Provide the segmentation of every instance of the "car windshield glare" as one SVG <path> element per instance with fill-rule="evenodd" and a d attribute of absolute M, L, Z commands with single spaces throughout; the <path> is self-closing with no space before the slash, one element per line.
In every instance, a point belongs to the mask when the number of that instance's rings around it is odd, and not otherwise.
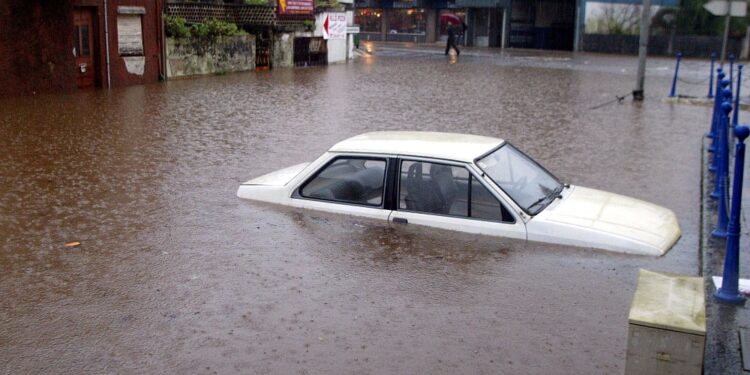
<path fill-rule="evenodd" d="M 535 215 L 544 209 L 562 189 L 562 183 L 533 160 L 511 145 L 507 143 L 491 153 L 477 161 L 477 165 L 528 214 Z"/>

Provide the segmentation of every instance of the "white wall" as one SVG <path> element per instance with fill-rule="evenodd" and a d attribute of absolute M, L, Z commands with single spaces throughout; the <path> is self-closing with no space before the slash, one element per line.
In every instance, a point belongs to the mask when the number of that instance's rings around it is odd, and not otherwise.
<path fill-rule="evenodd" d="M 328 64 L 343 62 L 346 62 L 347 58 L 347 39 L 327 39 L 328 55 Z M 328 13 L 316 13 L 315 30 L 312 36 L 319 37 L 323 37 L 323 24 Z M 340 14 L 344 12 L 336 12 Z"/>

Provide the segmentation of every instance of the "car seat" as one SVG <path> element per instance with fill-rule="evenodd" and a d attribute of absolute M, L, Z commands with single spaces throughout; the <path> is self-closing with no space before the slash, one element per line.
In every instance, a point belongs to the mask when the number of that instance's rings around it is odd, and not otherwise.
<path fill-rule="evenodd" d="M 444 204 L 444 200 L 441 194 L 439 186 L 434 181 L 430 180 L 425 181 L 422 167 L 423 163 L 418 162 L 413 164 L 409 167 L 405 186 L 407 193 L 405 198 L 406 208 L 415 211 L 440 213 Z"/>
<path fill-rule="evenodd" d="M 457 196 L 458 187 L 456 186 L 452 172 L 452 167 L 444 165 L 432 164 L 430 171 L 431 180 L 438 188 L 442 199 L 441 206 L 437 208 L 438 212 L 448 214 Z"/>

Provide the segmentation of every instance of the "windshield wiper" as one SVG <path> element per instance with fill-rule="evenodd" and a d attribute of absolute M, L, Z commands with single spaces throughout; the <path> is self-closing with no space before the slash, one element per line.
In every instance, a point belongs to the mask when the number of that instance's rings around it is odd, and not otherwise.
<path fill-rule="evenodd" d="M 550 198 L 551 195 L 547 195 L 549 196 L 544 196 L 540 198 L 532 204 L 526 208 L 528 209 L 526 210 L 531 210 L 531 208 L 541 203 L 549 198 Z"/>
<path fill-rule="evenodd" d="M 560 185 L 548 195 L 542 197 L 526 208 L 530 211 L 532 207 L 533 207 L 551 198 L 550 202 L 556 198 L 558 198 L 558 197 L 562 199 L 561 193 L 564 186 L 565 185 Z M 537 212 L 534 213 L 538 213 L 538 210 Z"/>

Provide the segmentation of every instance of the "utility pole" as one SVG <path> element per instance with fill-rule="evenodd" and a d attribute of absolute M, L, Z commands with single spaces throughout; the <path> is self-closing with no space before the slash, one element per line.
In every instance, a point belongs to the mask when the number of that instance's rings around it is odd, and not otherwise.
<path fill-rule="evenodd" d="M 727 3 L 725 21 L 723 38 L 721 54 L 720 61 L 721 59 L 720 65 L 722 68 L 725 61 L 727 45 L 730 26 L 731 11 L 730 10 L 730 3 Z"/>
<path fill-rule="evenodd" d="M 635 91 L 633 91 L 633 99 L 637 101 L 642 101 L 644 98 L 644 86 L 646 62 L 650 24 L 650 17 L 651 0 L 643 0 L 640 28 L 639 51 L 639 56 Z"/>

